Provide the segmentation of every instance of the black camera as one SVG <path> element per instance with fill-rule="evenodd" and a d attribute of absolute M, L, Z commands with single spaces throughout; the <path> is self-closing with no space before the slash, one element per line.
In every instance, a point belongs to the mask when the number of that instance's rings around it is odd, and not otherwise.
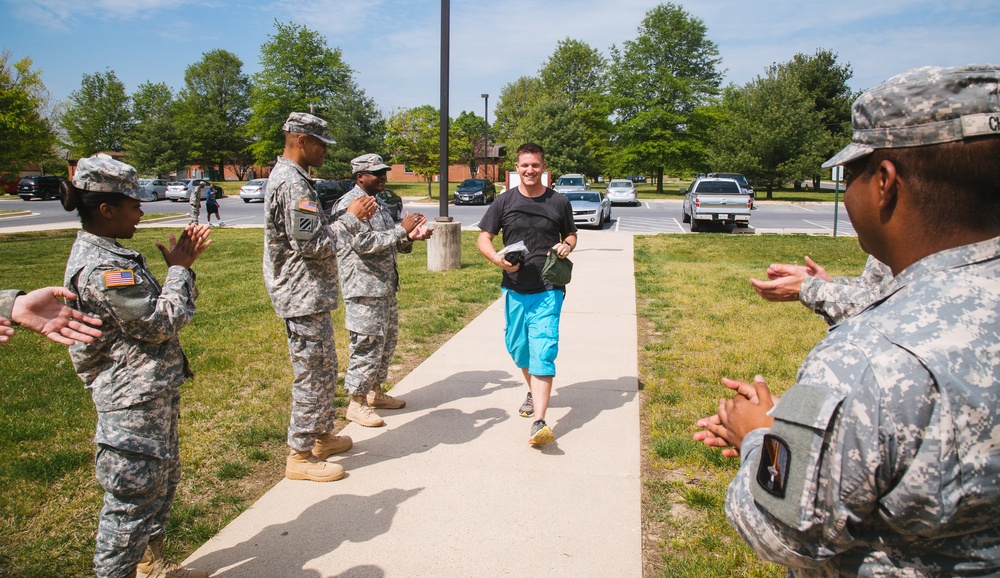
<path fill-rule="evenodd" d="M 503 255 L 504 259 L 512 265 L 519 265 L 523 264 L 524 260 L 524 255 L 523 251 L 512 251 L 506 253 Z"/>

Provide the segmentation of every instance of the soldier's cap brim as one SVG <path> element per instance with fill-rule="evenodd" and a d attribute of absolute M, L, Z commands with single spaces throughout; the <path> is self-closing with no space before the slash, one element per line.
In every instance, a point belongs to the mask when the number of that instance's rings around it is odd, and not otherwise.
<path fill-rule="evenodd" d="M 859 143 L 853 142 L 845 147 L 834 156 L 822 164 L 823 169 L 829 168 L 846 164 L 852 161 L 871 154 L 875 150 L 873 147 Z"/>

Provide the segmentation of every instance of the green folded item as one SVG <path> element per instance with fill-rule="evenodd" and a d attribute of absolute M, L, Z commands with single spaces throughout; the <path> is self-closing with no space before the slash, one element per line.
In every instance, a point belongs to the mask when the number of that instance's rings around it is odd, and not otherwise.
<path fill-rule="evenodd" d="M 568 258 L 560 259 L 555 251 L 550 251 L 547 256 L 541 275 L 543 281 L 551 285 L 558 286 L 566 286 L 571 280 L 573 264 Z"/>

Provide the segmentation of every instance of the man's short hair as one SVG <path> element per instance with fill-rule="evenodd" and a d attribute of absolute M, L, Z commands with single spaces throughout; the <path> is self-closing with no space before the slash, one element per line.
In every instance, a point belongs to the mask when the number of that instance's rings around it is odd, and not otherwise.
<path fill-rule="evenodd" d="M 535 143 L 529 143 L 531 142 L 522 144 L 517 150 L 516 153 L 516 157 L 519 158 L 521 154 L 538 154 L 544 163 L 544 150 L 542 146 Z"/>

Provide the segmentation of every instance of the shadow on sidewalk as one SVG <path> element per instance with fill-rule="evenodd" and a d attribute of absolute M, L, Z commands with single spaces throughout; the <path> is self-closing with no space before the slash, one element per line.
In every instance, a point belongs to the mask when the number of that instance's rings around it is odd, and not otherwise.
<path fill-rule="evenodd" d="M 389 531 L 394 517 L 400 505 L 424 489 L 415 488 L 410 490 L 390 489 L 371 496 L 345 495 L 332 496 L 310 507 L 294 520 L 264 527 L 253 537 L 229 548 L 210 553 L 201 558 L 188 561 L 189 566 L 213 572 L 213 578 L 251 576 L 280 576 L 290 578 L 319 578 L 323 575 L 319 571 L 302 569 L 306 563 L 334 551 L 341 544 L 347 542 L 365 542 Z M 359 567 L 342 576 L 379 576 L 368 571 L 371 567 Z"/>

